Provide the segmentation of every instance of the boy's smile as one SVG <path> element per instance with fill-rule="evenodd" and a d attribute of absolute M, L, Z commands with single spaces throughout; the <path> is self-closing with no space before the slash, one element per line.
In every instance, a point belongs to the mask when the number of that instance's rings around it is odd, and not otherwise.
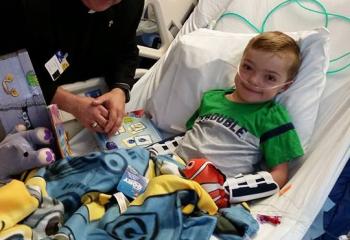
<path fill-rule="evenodd" d="M 237 102 L 246 103 L 254 103 L 265 102 L 271 100 L 279 93 L 287 89 L 291 82 L 288 78 L 288 72 L 292 58 L 289 53 L 274 53 L 253 49 L 248 49 L 245 53 L 238 68 L 238 71 L 235 77 L 236 90 L 232 94 L 231 99 Z"/>

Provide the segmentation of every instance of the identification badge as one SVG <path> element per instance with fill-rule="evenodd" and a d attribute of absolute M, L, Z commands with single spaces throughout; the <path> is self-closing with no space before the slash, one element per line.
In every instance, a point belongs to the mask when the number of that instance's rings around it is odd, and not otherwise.
<path fill-rule="evenodd" d="M 57 51 L 49 61 L 45 63 L 45 67 L 50 75 L 53 81 L 56 81 L 61 75 L 69 66 L 69 64 L 67 60 L 68 54 L 69 53 L 65 53 L 65 54 L 61 51 Z"/>

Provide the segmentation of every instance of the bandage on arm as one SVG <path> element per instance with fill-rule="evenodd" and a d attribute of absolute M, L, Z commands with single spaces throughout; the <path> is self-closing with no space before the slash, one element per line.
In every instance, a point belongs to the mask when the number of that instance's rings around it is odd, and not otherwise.
<path fill-rule="evenodd" d="M 246 175 L 240 174 L 232 178 L 227 178 L 224 184 L 224 188 L 226 192 L 229 196 L 230 203 L 235 203 L 253 200 L 270 196 L 277 192 L 278 192 L 279 188 L 278 184 L 273 180 L 272 176 L 269 172 L 261 171 L 253 174 L 248 174 Z"/>

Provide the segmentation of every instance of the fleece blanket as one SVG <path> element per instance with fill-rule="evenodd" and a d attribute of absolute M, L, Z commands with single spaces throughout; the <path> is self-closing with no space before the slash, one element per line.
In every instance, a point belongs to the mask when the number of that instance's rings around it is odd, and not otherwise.
<path fill-rule="evenodd" d="M 129 150 L 123 149 L 107 152 L 95 152 L 85 156 L 59 160 L 49 167 L 37 169 L 23 175 L 21 181 L 13 180 L 2 184 L 0 188 L 0 239 L 65 239 L 70 240 L 91 239 L 209 239 L 214 236 L 223 239 L 248 239 L 258 231 L 258 224 L 246 208 L 239 205 L 219 210 L 206 191 L 196 182 L 173 175 L 159 175 L 159 167 L 166 161 L 175 161 L 170 158 L 157 158 L 149 159 L 149 152 L 142 148 L 134 148 Z M 134 199 L 130 199 L 130 204 L 125 205 L 128 201 L 123 204 L 117 196 L 117 186 L 128 166 L 132 166 L 139 173 L 150 178 L 145 192 Z"/>

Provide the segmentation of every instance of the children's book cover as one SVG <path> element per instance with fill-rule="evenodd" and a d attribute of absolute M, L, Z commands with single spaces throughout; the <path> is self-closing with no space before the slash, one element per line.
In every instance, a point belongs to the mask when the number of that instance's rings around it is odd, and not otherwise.
<path fill-rule="evenodd" d="M 162 137 L 160 133 L 155 126 L 151 120 L 144 112 L 144 110 L 137 110 L 127 114 L 123 119 L 121 126 L 114 136 L 109 137 L 105 134 L 97 133 L 95 134 L 97 141 L 98 145 L 101 150 L 110 150 L 120 148 L 130 148 L 138 146 L 142 147 L 146 147 L 154 143 L 161 141 Z"/>
<path fill-rule="evenodd" d="M 50 122 L 47 111 L 45 101 L 27 51 L 22 50 L 17 52 L 1 56 L 0 57 L 0 79 L 2 83 L 2 87 L 0 90 L 0 134 L 1 140 L 9 133 L 13 131 L 14 127 L 18 124 L 22 124 L 26 126 L 27 129 L 30 129 L 41 126 L 50 128 Z"/>

